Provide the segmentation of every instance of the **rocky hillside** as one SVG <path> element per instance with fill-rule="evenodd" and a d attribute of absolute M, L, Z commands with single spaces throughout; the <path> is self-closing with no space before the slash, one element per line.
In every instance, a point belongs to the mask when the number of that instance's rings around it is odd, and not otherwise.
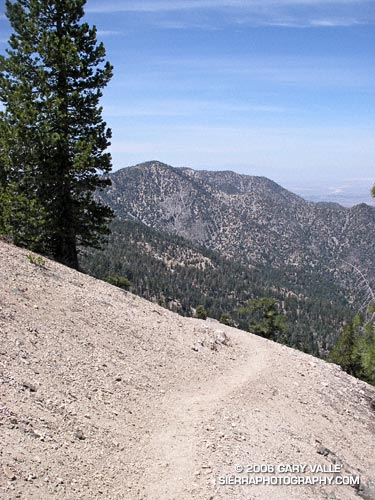
<path fill-rule="evenodd" d="M 375 498 L 375 403 L 375 390 L 331 365 L 302 353 L 215 322 L 183 318 L 133 295 L 52 262 L 32 258 L 28 253 L 0 241 L 0 373 L 1 391 L 0 414 L 0 498 L 38 500 L 89 500 L 102 498 L 108 500 L 181 500 L 224 499 L 290 500 Z M 284 477 L 284 475 L 244 473 L 236 464 L 246 467 L 253 464 L 270 464 L 276 468 L 283 464 L 305 464 L 308 468 L 293 475 L 308 478 L 332 478 L 332 484 L 268 485 L 234 485 L 231 478 Z M 338 485 L 338 477 L 360 477 L 360 486 Z M 315 473 L 311 470 L 318 466 L 340 471 Z"/>
<path fill-rule="evenodd" d="M 356 281 L 345 262 L 349 262 L 360 267 L 370 279 L 374 279 L 375 246 L 373 242 L 375 231 L 375 208 L 362 204 L 349 209 L 333 203 L 315 203 L 306 201 L 266 178 L 241 175 L 231 172 L 219 172 L 197 171 L 185 168 L 174 168 L 158 162 L 149 162 L 117 171 L 111 175 L 112 185 L 108 190 L 100 195 L 103 201 L 111 206 L 119 216 L 136 219 L 154 228 L 177 234 L 219 252 L 226 257 L 238 259 L 245 263 L 269 265 L 283 270 L 292 282 L 302 285 L 312 279 L 337 279 L 345 287 Z"/>

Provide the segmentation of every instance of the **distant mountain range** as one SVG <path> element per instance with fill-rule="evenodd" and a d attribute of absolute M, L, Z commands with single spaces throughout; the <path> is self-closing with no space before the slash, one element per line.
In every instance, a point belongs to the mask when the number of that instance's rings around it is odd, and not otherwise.
<path fill-rule="evenodd" d="M 111 206 L 118 216 L 139 221 L 152 228 L 178 235 L 218 252 L 224 257 L 239 260 L 243 263 L 253 265 L 268 265 L 282 270 L 291 278 L 298 272 L 309 275 L 331 277 L 343 270 L 347 270 L 346 262 L 359 266 L 371 280 L 375 278 L 375 208 L 364 204 L 346 208 L 334 203 L 317 203 L 309 202 L 283 188 L 267 178 L 241 175 L 230 171 L 219 172 L 197 171 L 186 168 L 175 168 L 156 161 L 152 161 L 111 173 L 112 186 L 100 195 L 103 202 Z"/>

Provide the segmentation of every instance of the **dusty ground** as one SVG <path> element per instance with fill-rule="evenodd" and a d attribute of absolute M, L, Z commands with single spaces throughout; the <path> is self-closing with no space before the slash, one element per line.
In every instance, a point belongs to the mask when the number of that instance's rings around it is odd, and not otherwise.
<path fill-rule="evenodd" d="M 247 500 L 375 499 L 375 389 L 343 373 L 335 366 L 252 335 L 216 323 L 182 318 L 140 298 L 49 261 L 43 268 L 28 261 L 26 252 L 0 242 L 0 498 L 30 500 L 64 499 L 71 500 Z M 361 477 L 361 489 L 340 485 L 219 485 L 225 476 L 277 478 L 281 475 L 235 472 L 235 465 L 247 467 L 256 464 L 295 464 L 341 466 L 340 476 L 357 475 Z M 293 475 L 307 478 L 315 475 L 307 471 Z M 327 477 L 335 473 L 325 472 L 314 476 Z"/>

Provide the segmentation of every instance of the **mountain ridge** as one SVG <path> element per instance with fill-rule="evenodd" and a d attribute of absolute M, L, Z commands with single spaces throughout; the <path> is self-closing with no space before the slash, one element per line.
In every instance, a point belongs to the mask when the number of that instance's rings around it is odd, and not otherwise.
<path fill-rule="evenodd" d="M 256 176 L 244 174 L 240 174 L 232 170 L 220 170 L 218 171 L 202 169 L 197 170 L 189 167 L 176 167 L 157 160 L 153 160 L 144 162 L 131 166 L 118 169 L 109 175 L 112 181 L 117 177 L 129 171 L 135 170 L 142 171 L 149 169 L 153 169 L 156 171 L 165 170 L 180 174 L 187 174 L 188 178 L 202 181 L 202 179 L 207 178 L 231 177 L 232 182 L 240 179 L 244 182 L 237 182 L 237 185 L 246 183 L 246 181 L 250 184 L 255 181 L 264 182 L 280 190 L 286 191 L 297 198 L 302 199 L 308 203 L 315 204 L 314 202 L 308 201 L 296 194 L 284 188 L 279 184 L 265 176 Z M 331 203 L 329 202 L 316 202 L 319 203 Z M 215 184 L 210 184 L 214 187 L 215 187 Z M 241 191 L 237 191 L 239 195 Z M 244 194 L 246 191 L 241 192 Z"/>
<path fill-rule="evenodd" d="M 230 171 L 214 172 L 172 167 L 160 162 L 147 162 L 120 170 L 110 175 L 113 185 L 98 195 L 101 200 L 113 208 L 117 216 L 136 219 L 153 228 L 177 234 L 219 252 L 225 257 L 238 259 L 247 264 L 267 264 L 280 268 L 287 267 L 293 275 L 293 268 L 315 268 L 325 266 L 335 270 L 343 267 L 345 261 L 358 265 L 367 273 L 371 279 L 375 279 L 375 272 L 372 265 L 375 259 L 375 251 L 371 236 L 372 228 L 375 233 L 375 207 L 363 204 L 348 208 L 330 203 L 316 203 L 307 201 L 265 177 L 244 176 Z"/>
<path fill-rule="evenodd" d="M 323 201 L 325 200 L 313 201 L 305 198 L 301 195 L 296 193 L 292 190 L 284 187 L 279 183 L 266 176 L 258 175 L 245 174 L 237 172 L 234 170 L 219 170 L 199 169 L 195 169 L 191 167 L 176 167 L 158 160 L 153 160 L 149 161 L 141 162 L 131 166 L 118 168 L 109 175 L 113 179 L 120 172 L 125 170 L 140 169 L 144 169 L 152 165 L 171 170 L 176 172 L 180 171 L 188 173 L 208 175 L 214 175 L 219 176 L 229 175 L 235 177 L 263 180 L 274 186 L 286 191 L 289 193 L 311 205 L 327 205 L 342 208 L 346 210 L 349 210 L 359 205 L 365 205 L 370 207 L 373 209 L 374 207 L 364 202 L 359 202 L 349 207 L 341 204 L 335 201 Z"/>

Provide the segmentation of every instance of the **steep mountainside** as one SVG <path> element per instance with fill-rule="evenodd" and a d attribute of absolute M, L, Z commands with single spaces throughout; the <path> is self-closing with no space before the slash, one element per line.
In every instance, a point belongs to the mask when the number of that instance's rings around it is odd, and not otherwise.
<path fill-rule="evenodd" d="M 343 373 L 339 368 L 292 349 L 217 323 L 184 318 L 131 294 L 52 262 L 28 258 L 28 252 L 0 242 L 0 443 L 0 498 L 39 500 L 197 500 L 219 498 L 223 500 L 249 500 L 249 495 L 256 500 L 325 500 L 329 498 L 375 500 L 375 389 Z M 283 485 L 220 485 L 226 477 L 247 478 L 235 465 L 268 464 L 277 467 L 284 464 L 306 464 L 307 470 L 292 476 L 319 481 L 315 484 Z M 249 473 L 249 477 L 277 477 L 271 473 Z M 312 471 L 318 466 L 327 470 L 338 467 L 339 473 Z M 360 484 L 340 484 L 337 476 L 356 483 L 359 476 Z M 320 484 L 320 478 L 330 478 L 332 484 Z"/>
<path fill-rule="evenodd" d="M 362 204 L 349 209 L 332 203 L 314 203 L 306 201 L 265 178 L 240 175 L 233 172 L 212 172 L 173 168 L 158 162 L 150 162 L 117 171 L 111 175 L 113 185 L 100 195 L 103 201 L 111 206 L 120 216 L 133 218 L 151 227 L 174 233 L 218 251 L 224 256 L 238 259 L 249 264 L 265 264 L 286 270 L 291 278 L 300 270 L 307 274 L 324 275 L 342 268 L 345 262 L 355 263 L 374 279 L 375 246 L 373 242 L 375 231 L 375 208 Z"/>
<path fill-rule="evenodd" d="M 272 267 L 259 264 L 256 268 L 248 266 L 238 261 L 221 257 L 218 253 L 205 248 L 178 236 L 156 230 L 136 221 L 117 219 L 112 224 L 110 237 L 103 250 L 84 252 L 80 261 L 82 269 L 90 275 L 103 279 L 115 275 L 128 278 L 131 282 L 130 290 L 135 293 L 183 315 L 189 316 L 194 314 L 194 308 L 201 304 L 208 310 L 210 317 L 220 319 L 223 314 L 229 314 L 233 322 L 245 330 L 249 326 L 249 317 L 240 313 L 236 310 L 251 298 L 272 296 L 278 300 L 287 318 L 288 332 L 285 341 L 292 346 L 316 355 L 325 355 L 335 342 L 345 320 L 350 320 L 353 313 L 343 293 L 332 281 L 310 283 L 309 289 L 311 294 L 308 298 L 302 293 L 292 293 L 288 287 L 286 279 L 282 272 Z"/>

